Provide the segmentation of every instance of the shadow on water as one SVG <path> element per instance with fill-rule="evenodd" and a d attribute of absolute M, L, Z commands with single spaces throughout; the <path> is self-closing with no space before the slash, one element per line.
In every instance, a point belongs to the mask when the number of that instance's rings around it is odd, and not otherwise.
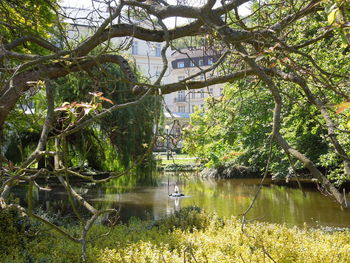
<path fill-rule="evenodd" d="M 137 217 L 141 219 L 158 219 L 166 215 L 171 214 L 183 207 L 192 206 L 198 206 L 210 212 L 216 212 L 221 216 L 238 216 L 247 209 L 259 185 L 260 179 L 201 180 L 193 176 L 177 176 L 173 174 L 155 176 L 151 181 L 141 183 L 139 186 L 130 184 L 126 185 L 116 181 L 100 184 L 73 184 L 75 190 L 86 198 L 97 208 L 115 208 L 120 210 L 120 220 L 125 223 L 132 217 Z M 249 213 L 248 219 L 254 219 L 269 222 L 301 226 L 305 223 L 312 226 L 323 226 L 348 227 L 350 223 L 350 212 L 342 211 L 339 206 L 328 197 L 324 196 L 315 189 L 304 189 L 305 194 L 299 189 L 267 184 L 263 188 L 253 208 Z M 62 215 L 73 215 L 67 199 L 67 195 L 63 187 L 57 186 L 53 192 L 35 192 L 35 206 L 54 213 L 58 212 Z M 169 198 L 169 193 L 173 192 L 175 185 L 179 187 L 181 193 L 185 194 L 188 198 Z M 16 188 L 15 193 L 22 198 L 24 203 L 25 188 Z M 88 212 L 80 211 L 84 214 Z"/>

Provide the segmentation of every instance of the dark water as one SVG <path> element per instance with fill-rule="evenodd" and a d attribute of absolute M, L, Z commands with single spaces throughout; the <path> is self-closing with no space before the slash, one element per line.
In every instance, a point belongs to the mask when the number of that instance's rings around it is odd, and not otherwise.
<path fill-rule="evenodd" d="M 132 216 L 144 219 L 157 219 L 178 210 L 182 207 L 193 206 L 198 206 L 208 211 L 216 212 L 221 216 L 238 216 L 246 210 L 253 198 L 258 187 L 259 179 L 204 180 L 186 176 L 187 179 L 180 179 L 181 177 L 167 175 L 158 177 L 157 186 L 147 186 L 137 187 L 127 191 L 112 182 L 104 185 L 86 184 L 75 185 L 75 190 L 81 194 L 98 208 L 120 208 L 120 220 L 126 223 Z M 266 185 L 262 189 L 253 207 L 248 215 L 248 219 L 255 219 L 269 222 L 300 226 L 305 223 L 312 226 L 350 227 L 350 213 L 342 210 L 330 197 L 326 197 L 316 190 L 304 189 L 304 193 L 299 189 L 273 185 Z M 67 201 L 67 196 L 63 188 L 59 188 L 52 193 L 36 193 L 36 205 L 54 212 L 58 210 L 64 215 L 72 213 Z M 173 191 L 175 183 L 187 197 L 179 199 L 168 198 L 168 193 Z"/>

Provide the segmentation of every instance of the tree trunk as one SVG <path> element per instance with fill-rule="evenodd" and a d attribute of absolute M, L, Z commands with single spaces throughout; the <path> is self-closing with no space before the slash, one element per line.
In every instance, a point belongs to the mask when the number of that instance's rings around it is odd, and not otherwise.
<path fill-rule="evenodd" d="M 282 98 L 277 87 L 271 79 L 256 63 L 253 59 L 249 57 L 244 47 L 240 44 L 235 44 L 236 49 L 241 53 L 243 58 L 250 67 L 254 70 L 256 74 L 260 79 L 266 83 L 274 99 L 275 103 L 273 118 L 273 128 L 272 135 L 274 139 L 284 150 L 288 154 L 290 154 L 303 163 L 305 167 L 309 170 L 312 175 L 320 181 L 326 190 L 330 192 L 336 200 L 342 207 L 347 208 L 349 207 L 347 202 L 345 198 L 333 185 L 327 178 L 325 175 L 323 175 L 313 162 L 304 155 L 291 147 L 288 143 L 283 137 L 280 133 L 281 117 L 282 102 Z"/>

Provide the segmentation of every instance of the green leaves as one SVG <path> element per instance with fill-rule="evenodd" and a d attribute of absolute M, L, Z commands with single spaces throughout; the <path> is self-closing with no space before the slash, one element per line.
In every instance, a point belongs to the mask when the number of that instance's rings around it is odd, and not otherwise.
<path fill-rule="evenodd" d="M 2 40 L 5 44 L 21 37 L 30 35 L 42 39 L 49 39 L 55 36 L 55 30 L 58 28 L 53 25 L 61 20 L 53 9 L 57 8 L 57 0 L 18 0 L 14 1 L 1 1 L 0 10 L 0 22 L 1 20 L 0 29 Z M 33 42 L 27 41 L 14 48 L 15 51 L 26 53 L 48 54 L 50 52 Z"/>
<path fill-rule="evenodd" d="M 342 48 L 346 48 L 350 43 L 348 35 L 349 35 L 349 29 L 350 25 L 348 22 L 350 17 L 349 14 L 350 6 L 349 1 L 345 0 L 335 0 L 331 1 L 326 1 L 333 3 L 332 5 L 328 5 L 328 8 L 326 5 L 326 12 L 328 13 L 327 17 L 327 21 L 329 26 L 334 27 L 340 36 L 342 41 Z"/>
<path fill-rule="evenodd" d="M 335 6 L 337 5 L 333 5 L 334 7 L 335 8 L 331 8 L 331 10 L 329 14 L 328 15 L 327 20 L 329 25 L 333 25 L 336 21 L 336 19 L 339 13 L 339 9 Z"/>

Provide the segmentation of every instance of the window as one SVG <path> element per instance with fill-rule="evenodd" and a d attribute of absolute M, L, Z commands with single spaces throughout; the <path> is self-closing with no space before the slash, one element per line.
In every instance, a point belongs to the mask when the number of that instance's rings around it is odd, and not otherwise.
<path fill-rule="evenodd" d="M 186 96 L 185 91 L 178 91 L 177 98 L 176 97 L 174 101 L 177 102 L 185 102 L 186 100 Z"/>
<path fill-rule="evenodd" d="M 193 61 L 191 59 L 190 63 L 190 67 L 194 67 L 195 65 Z"/>
<path fill-rule="evenodd" d="M 178 112 L 180 112 L 184 113 L 185 111 L 185 106 L 178 106 Z"/>
<path fill-rule="evenodd" d="M 155 49 L 155 56 L 160 57 L 161 55 L 161 45 L 160 44 L 156 44 Z"/>
<path fill-rule="evenodd" d="M 185 65 L 184 61 L 181 61 L 177 62 L 177 67 L 180 68 L 184 68 L 185 66 Z"/>
<path fill-rule="evenodd" d="M 213 63 L 213 58 L 208 58 L 208 65 L 212 65 Z"/>
<path fill-rule="evenodd" d="M 213 88 L 210 88 L 209 91 L 209 93 L 212 97 L 213 95 Z"/>
<path fill-rule="evenodd" d="M 195 99 L 196 95 L 196 93 L 194 92 L 192 92 L 192 99 Z"/>
<path fill-rule="evenodd" d="M 201 59 L 199 61 L 199 66 L 203 66 L 204 65 L 204 61 L 205 60 Z"/>
<path fill-rule="evenodd" d="M 23 109 L 25 114 L 30 114 L 35 113 L 35 106 L 33 101 L 29 101 L 23 104 L 21 104 L 21 108 Z"/>
<path fill-rule="evenodd" d="M 183 91 L 178 91 L 178 98 L 180 99 L 184 99 L 185 97 L 185 91 L 181 90 Z"/>
<path fill-rule="evenodd" d="M 132 46 L 132 54 L 137 55 L 138 53 L 138 42 L 137 41 L 133 41 Z"/>
<path fill-rule="evenodd" d="M 201 93 L 199 94 L 201 94 L 201 98 L 204 98 L 204 89 L 201 89 Z"/>

